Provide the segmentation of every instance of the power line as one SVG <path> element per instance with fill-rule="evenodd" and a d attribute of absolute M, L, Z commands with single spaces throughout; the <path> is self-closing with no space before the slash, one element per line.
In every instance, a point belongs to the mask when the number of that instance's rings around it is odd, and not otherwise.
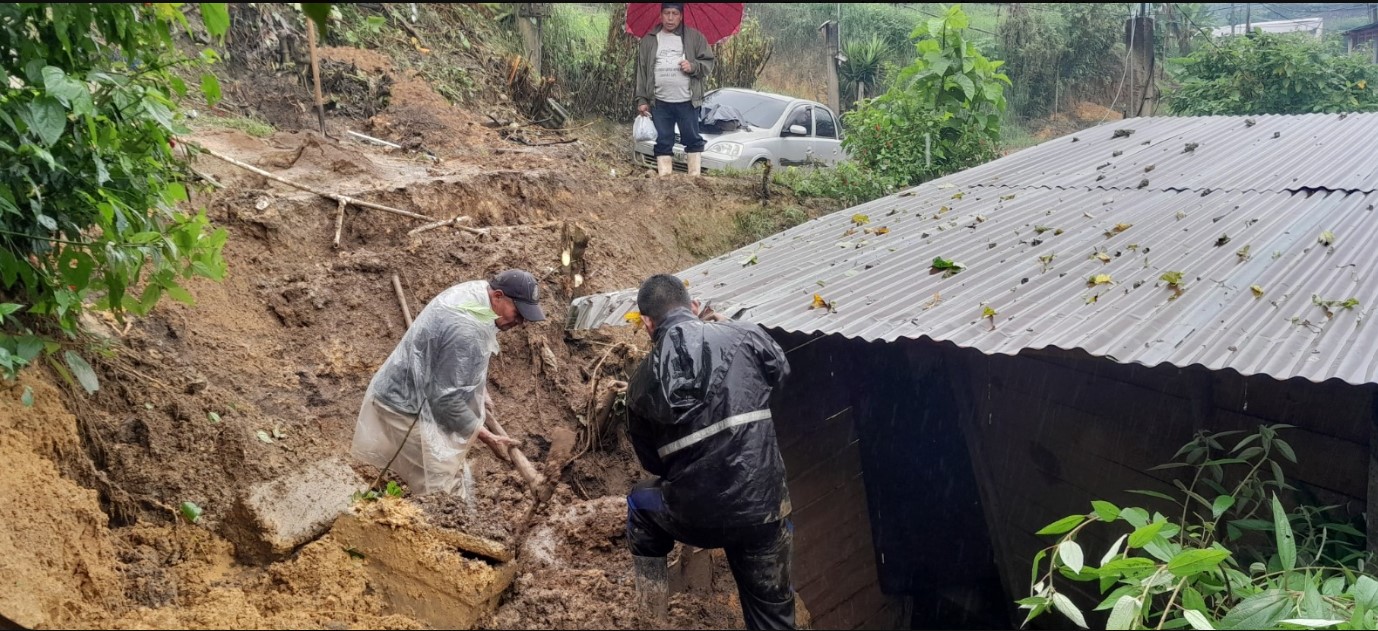
<path fill-rule="evenodd" d="M 1180 5 L 1177 6 L 1177 14 L 1187 21 L 1189 25 L 1197 29 L 1202 34 L 1206 36 L 1204 40 L 1213 48 L 1219 52 L 1219 48 L 1214 42 L 1212 38 L 1213 34 L 1205 28 L 1198 25 L 1191 19 L 1190 15 L 1182 11 Z"/>

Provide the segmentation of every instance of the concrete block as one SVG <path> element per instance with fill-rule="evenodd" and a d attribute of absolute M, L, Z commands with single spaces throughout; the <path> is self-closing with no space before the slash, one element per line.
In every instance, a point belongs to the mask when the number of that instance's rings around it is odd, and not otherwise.
<path fill-rule="evenodd" d="M 262 562 L 276 560 L 291 554 L 298 547 L 317 538 L 330 529 L 335 520 L 349 510 L 354 493 L 365 488 L 366 484 L 341 458 L 316 462 L 286 475 L 255 485 L 238 498 L 224 526 L 224 536 L 235 545 L 236 555 L 246 562 Z"/>

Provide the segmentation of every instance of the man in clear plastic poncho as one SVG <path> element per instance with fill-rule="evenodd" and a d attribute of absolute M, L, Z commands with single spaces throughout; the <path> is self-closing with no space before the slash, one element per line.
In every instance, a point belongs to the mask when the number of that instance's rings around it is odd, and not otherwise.
<path fill-rule="evenodd" d="M 352 454 L 366 463 L 395 471 L 417 494 L 440 492 L 472 498 L 472 481 L 465 455 L 475 437 L 502 455 L 514 441 L 493 434 L 484 427 L 484 415 L 490 402 L 486 387 L 489 358 L 500 351 L 496 333 L 546 319 L 538 303 L 538 284 L 529 272 L 512 269 L 500 273 L 491 279 L 467 282 L 451 287 L 432 300 L 422 311 L 370 383 L 355 427 Z"/>

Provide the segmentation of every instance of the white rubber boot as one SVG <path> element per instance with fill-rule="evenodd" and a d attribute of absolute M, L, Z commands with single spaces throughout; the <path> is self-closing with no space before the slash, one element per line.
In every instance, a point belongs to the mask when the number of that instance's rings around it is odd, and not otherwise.
<path fill-rule="evenodd" d="M 658 170 L 658 174 L 661 176 L 667 176 L 673 173 L 673 156 L 659 156 L 656 158 Z"/>
<path fill-rule="evenodd" d="M 668 622 L 669 577 L 666 557 L 647 557 L 633 556 L 635 573 L 634 577 L 638 605 L 641 613 L 657 624 L 656 628 L 665 629 Z"/>
<path fill-rule="evenodd" d="M 696 177 L 700 175 L 701 169 L 701 153 L 686 153 L 687 161 L 687 167 L 688 175 L 692 177 Z"/>

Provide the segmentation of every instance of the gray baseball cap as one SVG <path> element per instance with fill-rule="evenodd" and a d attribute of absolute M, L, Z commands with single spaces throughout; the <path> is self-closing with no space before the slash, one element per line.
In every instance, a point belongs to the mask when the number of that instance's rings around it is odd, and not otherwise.
<path fill-rule="evenodd" d="M 535 322 L 545 321 L 546 317 L 539 305 L 539 287 L 535 278 L 528 272 L 518 269 L 510 269 L 497 274 L 490 282 L 490 288 L 501 291 L 505 295 L 513 300 L 520 314 L 526 321 Z"/>

